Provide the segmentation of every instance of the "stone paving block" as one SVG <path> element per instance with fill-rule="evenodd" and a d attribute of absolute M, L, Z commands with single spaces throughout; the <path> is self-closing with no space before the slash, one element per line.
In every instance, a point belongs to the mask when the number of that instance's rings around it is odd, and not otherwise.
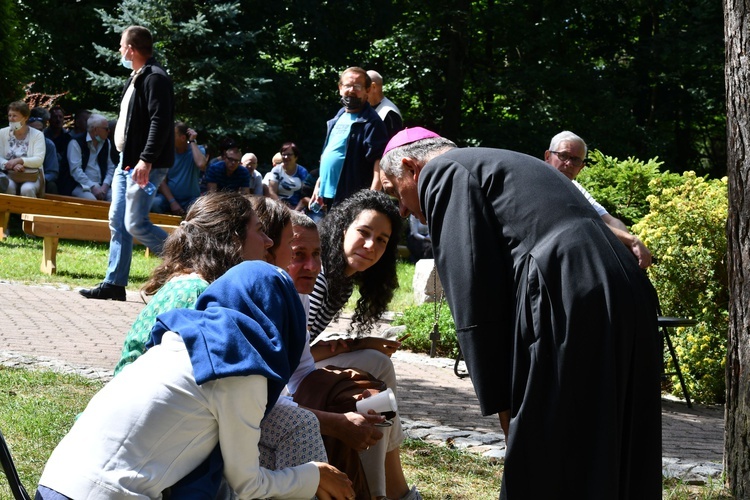
<path fill-rule="evenodd" d="M 500 443 L 505 444 L 505 438 L 503 434 L 495 433 L 478 433 L 474 432 L 470 434 L 469 439 L 476 440 L 483 444 L 495 444 Z"/>
<path fill-rule="evenodd" d="M 429 438 L 445 442 L 454 440 L 460 437 L 464 437 L 470 435 L 469 431 L 440 432 L 436 432 L 433 430 L 429 433 Z"/>
<path fill-rule="evenodd" d="M 466 437 L 461 437 L 454 439 L 453 443 L 456 448 L 461 449 L 465 449 L 471 447 L 477 447 L 485 444 L 477 440 Z"/>
<path fill-rule="evenodd" d="M 483 457 L 499 460 L 504 460 L 506 452 L 505 448 L 499 449 L 501 448 L 493 448 L 481 454 Z"/>
<path fill-rule="evenodd" d="M 414 428 L 405 430 L 405 434 L 409 437 L 413 439 L 423 439 L 430 435 L 431 432 L 428 426 L 424 428 Z"/>

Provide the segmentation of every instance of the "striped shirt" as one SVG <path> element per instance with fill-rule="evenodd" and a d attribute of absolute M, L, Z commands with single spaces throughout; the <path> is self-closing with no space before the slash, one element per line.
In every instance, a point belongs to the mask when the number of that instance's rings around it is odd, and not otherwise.
<path fill-rule="evenodd" d="M 312 292 L 309 296 L 310 300 L 310 309 L 308 321 L 308 326 L 310 334 L 310 341 L 314 340 L 331 322 L 339 313 L 353 293 L 353 282 L 350 280 L 347 287 L 339 297 L 330 297 L 328 291 L 328 285 L 323 271 L 321 271 L 318 276 Z"/>

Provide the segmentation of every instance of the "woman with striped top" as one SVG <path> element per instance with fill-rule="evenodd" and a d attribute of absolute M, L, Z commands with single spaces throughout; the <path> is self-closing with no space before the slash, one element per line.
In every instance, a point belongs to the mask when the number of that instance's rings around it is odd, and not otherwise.
<path fill-rule="evenodd" d="M 397 251 L 402 221 L 395 204 L 385 193 L 361 189 L 332 209 L 319 224 L 322 268 L 310 298 L 308 325 L 312 345 L 311 352 L 318 368 L 332 365 L 344 368 L 357 368 L 368 372 L 383 382 L 397 394 L 396 377 L 390 357 L 400 346 L 399 342 L 376 337 L 367 336 L 385 311 L 398 284 L 396 271 Z M 422 498 L 415 486 L 410 489 L 402 471 L 399 452 L 404 437 L 398 415 L 390 428 L 385 428 L 384 436 L 377 444 L 386 449 L 378 451 L 375 445 L 360 454 L 373 498 L 382 497 L 415 500 Z M 328 341 L 316 339 L 339 314 L 353 293 L 356 284 L 360 295 L 356 304 L 347 339 Z"/>

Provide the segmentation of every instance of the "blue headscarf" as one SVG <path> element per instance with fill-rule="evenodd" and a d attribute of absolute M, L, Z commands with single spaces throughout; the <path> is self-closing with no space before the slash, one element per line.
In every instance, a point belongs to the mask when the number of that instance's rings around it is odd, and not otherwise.
<path fill-rule="evenodd" d="M 195 380 L 199 384 L 225 377 L 258 374 L 268 379 L 268 399 L 266 413 L 274 405 L 281 391 L 298 365 L 305 341 L 305 313 L 291 278 L 281 269 L 261 261 L 246 261 L 232 268 L 210 285 L 198 298 L 194 310 L 177 309 L 159 315 L 151 333 L 152 337 L 149 346 L 160 344 L 165 332 L 171 331 L 180 335 L 185 343 L 192 363 Z"/>

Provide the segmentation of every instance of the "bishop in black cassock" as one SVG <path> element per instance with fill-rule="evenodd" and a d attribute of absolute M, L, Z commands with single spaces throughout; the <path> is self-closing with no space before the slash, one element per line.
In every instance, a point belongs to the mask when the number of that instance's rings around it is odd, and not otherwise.
<path fill-rule="evenodd" d="M 590 499 L 661 499 L 661 418 L 660 395 L 661 343 L 658 332 L 655 291 L 631 253 L 612 233 L 570 180 L 538 159 L 512 151 L 482 148 L 457 149 L 451 142 L 421 128 L 403 130 L 392 139 L 381 162 L 384 189 L 400 199 L 402 216 L 410 212 L 428 223 L 438 270 L 456 326 L 459 341 L 483 414 L 510 415 L 501 499 L 585 498 Z"/>

